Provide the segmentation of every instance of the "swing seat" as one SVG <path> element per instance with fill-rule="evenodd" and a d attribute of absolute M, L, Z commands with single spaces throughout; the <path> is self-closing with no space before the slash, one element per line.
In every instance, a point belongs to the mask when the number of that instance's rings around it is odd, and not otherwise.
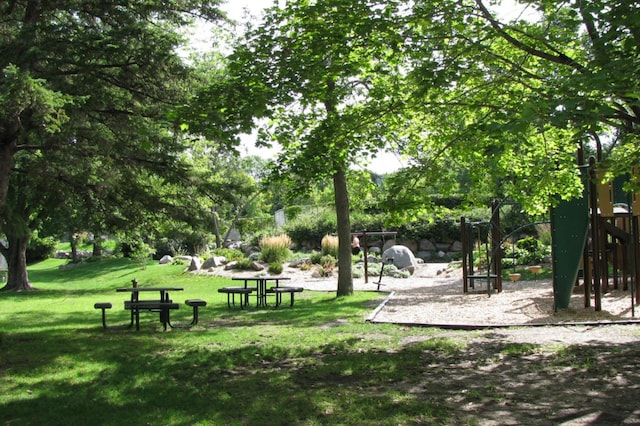
<path fill-rule="evenodd" d="M 489 279 L 494 281 L 493 284 L 494 289 L 497 289 L 497 281 L 498 275 L 494 274 L 488 274 L 490 275 L 483 274 L 481 275 L 468 275 L 466 278 L 468 282 L 468 288 L 474 289 L 475 288 L 474 283 L 475 280 L 486 280 L 488 276 Z"/>

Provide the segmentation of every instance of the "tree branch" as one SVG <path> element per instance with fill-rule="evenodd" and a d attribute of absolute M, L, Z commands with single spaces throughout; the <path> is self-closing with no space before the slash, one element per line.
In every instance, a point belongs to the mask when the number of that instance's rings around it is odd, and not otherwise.
<path fill-rule="evenodd" d="M 481 0 L 475 0 L 475 1 L 481 12 L 483 17 L 485 18 L 501 37 L 514 46 L 532 55 L 551 62 L 571 67 L 583 73 L 587 72 L 586 68 L 568 56 L 553 49 L 556 53 L 555 55 L 537 49 L 524 43 L 507 33 L 504 29 L 501 23 L 494 18 Z"/>

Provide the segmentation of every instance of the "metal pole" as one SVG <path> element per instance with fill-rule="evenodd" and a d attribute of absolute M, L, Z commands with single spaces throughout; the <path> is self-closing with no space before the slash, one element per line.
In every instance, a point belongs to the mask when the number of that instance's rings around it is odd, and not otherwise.
<path fill-rule="evenodd" d="M 595 171 L 595 159 L 592 155 L 589 160 L 589 195 L 590 203 L 591 225 L 591 239 L 593 271 L 594 297 L 595 301 L 594 308 L 596 312 L 601 310 L 601 281 L 600 269 L 601 265 L 600 258 L 600 241 L 598 229 L 598 210 L 597 195 L 595 185 L 596 174 Z"/>

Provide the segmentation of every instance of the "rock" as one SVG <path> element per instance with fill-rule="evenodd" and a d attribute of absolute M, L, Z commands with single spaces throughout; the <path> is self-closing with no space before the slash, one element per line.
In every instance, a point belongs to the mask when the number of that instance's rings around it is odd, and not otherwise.
<path fill-rule="evenodd" d="M 432 258 L 433 256 L 432 252 L 430 251 L 420 251 L 415 254 L 416 258 L 424 260 L 428 260 Z"/>
<path fill-rule="evenodd" d="M 389 259 L 393 258 L 393 264 L 399 269 L 404 269 L 408 270 L 412 275 L 419 264 L 409 248 L 404 246 L 399 245 L 395 245 L 385 250 L 382 257 L 385 261 Z"/>
<path fill-rule="evenodd" d="M 69 252 L 57 250 L 55 254 L 55 258 L 60 259 L 68 259 L 71 257 Z"/>
<path fill-rule="evenodd" d="M 224 268 L 226 270 L 231 270 L 236 269 L 238 262 L 236 261 L 231 261 L 226 264 Z"/>
<path fill-rule="evenodd" d="M 412 253 L 414 253 L 418 251 L 418 244 L 416 241 L 412 240 L 403 240 L 399 242 L 396 245 L 407 247 Z"/>
<path fill-rule="evenodd" d="M 261 271 L 265 269 L 265 266 L 257 262 L 252 262 L 251 267 L 254 271 Z"/>
<path fill-rule="evenodd" d="M 396 245 L 396 240 L 394 239 L 390 240 L 387 240 L 384 244 L 382 248 L 383 252 L 392 247 L 395 245 Z"/>
<path fill-rule="evenodd" d="M 421 239 L 419 243 L 418 250 L 422 252 L 431 252 L 436 251 L 436 247 L 431 240 L 427 239 Z"/>
<path fill-rule="evenodd" d="M 169 255 L 165 255 L 159 260 L 159 264 L 164 265 L 164 264 L 168 264 L 172 262 L 173 262 L 173 257 Z"/>
<path fill-rule="evenodd" d="M 450 250 L 454 252 L 461 252 L 462 250 L 462 243 L 459 241 L 454 241 L 454 242 L 451 247 Z"/>
<path fill-rule="evenodd" d="M 224 265 L 227 261 L 227 259 L 223 256 L 215 256 L 208 258 L 202 265 L 202 269 L 207 269 L 219 267 Z"/>
<path fill-rule="evenodd" d="M 193 256 L 190 265 L 188 269 L 190 271 L 196 271 L 200 270 L 202 261 L 198 258 L 199 257 Z"/>
<path fill-rule="evenodd" d="M 381 248 L 376 246 L 371 246 L 373 247 L 369 247 L 367 251 L 368 253 L 378 255 L 381 253 Z"/>
<path fill-rule="evenodd" d="M 449 243 L 436 243 L 436 247 L 439 251 L 443 251 L 444 252 L 449 251 L 451 244 Z"/>
<path fill-rule="evenodd" d="M 293 268 L 299 268 L 304 265 L 311 264 L 311 262 L 310 258 L 301 258 L 303 259 L 298 259 L 293 261 L 289 263 L 289 266 Z"/>

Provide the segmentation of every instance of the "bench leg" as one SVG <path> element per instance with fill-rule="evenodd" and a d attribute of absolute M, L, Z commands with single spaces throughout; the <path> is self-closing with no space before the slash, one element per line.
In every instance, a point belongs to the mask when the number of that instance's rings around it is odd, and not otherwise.
<path fill-rule="evenodd" d="M 139 310 L 135 309 L 132 309 L 131 316 L 132 314 L 132 323 L 135 318 L 136 331 L 139 331 L 140 327 L 140 319 Z"/>
<path fill-rule="evenodd" d="M 169 322 L 169 310 L 167 309 L 161 309 L 159 314 L 160 316 L 160 321 L 163 325 L 163 328 L 165 332 L 167 329 L 167 325 Z"/>
<path fill-rule="evenodd" d="M 103 329 L 105 329 L 105 331 L 108 327 L 106 321 L 106 309 L 104 308 L 102 308 L 102 321 Z"/>
<path fill-rule="evenodd" d="M 191 325 L 195 325 L 197 324 L 199 319 L 198 316 L 198 306 L 196 305 L 194 306 L 193 307 L 193 319 L 191 323 Z"/>

